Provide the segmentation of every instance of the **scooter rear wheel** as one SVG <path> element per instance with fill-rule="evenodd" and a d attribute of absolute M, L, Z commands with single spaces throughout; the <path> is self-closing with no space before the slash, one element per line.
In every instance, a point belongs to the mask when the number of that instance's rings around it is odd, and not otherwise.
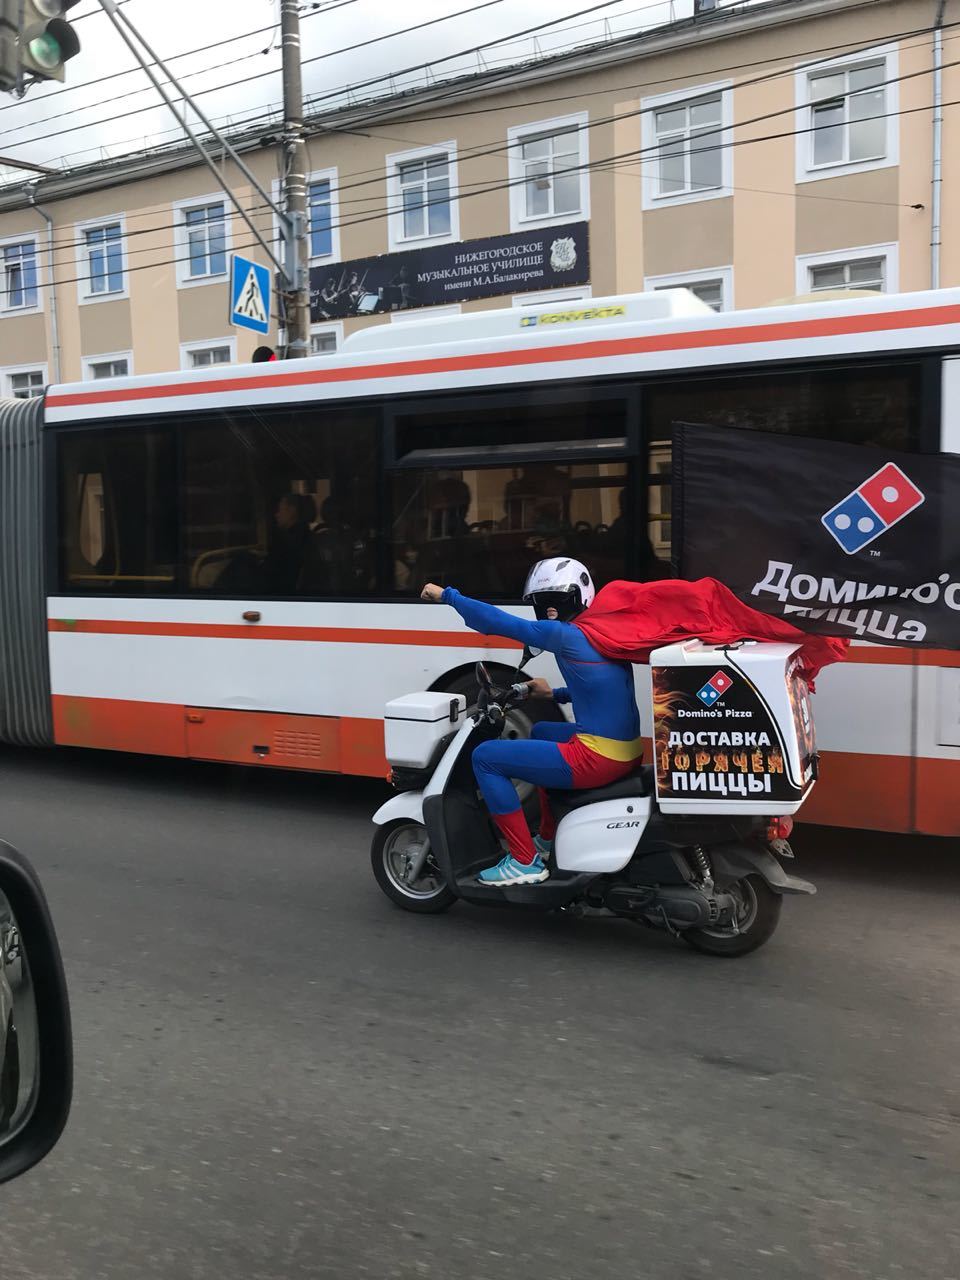
<path fill-rule="evenodd" d="M 398 819 L 377 829 L 371 847 L 371 862 L 374 876 L 385 895 L 398 906 L 410 912 L 426 914 L 446 911 L 456 901 L 456 897 L 446 885 L 432 853 L 428 853 L 426 860 L 415 879 L 411 878 L 410 874 L 427 838 L 426 830 L 422 825 L 409 819 Z"/>
<path fill-rule="evenodd" d="M 682 938 L 691 946 L 702 953 L 724 957 L 738 957 L 749 953 L 762 945 L 771 937 L 779 921 L 782 904 L 781 896 L 772 891 L 759 875 L 750 875 L 723 887 L 740 899 L 737 933 L 730 928 L 692 929 L 683 931 Z"/>

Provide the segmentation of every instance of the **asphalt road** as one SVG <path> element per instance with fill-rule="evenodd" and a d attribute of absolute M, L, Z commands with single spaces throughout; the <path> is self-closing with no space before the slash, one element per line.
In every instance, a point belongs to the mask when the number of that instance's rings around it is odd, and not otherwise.
<path fill-rule="evenodd" d="M 742 961 L 715 961 L 623 922 L 488 913 L 460 906 L 441 918 L 419 919 L 392 908 L 374 884 L 368 866 L 369 813 L 383 790 L 375 784 L 73 753 L 0 755 L 1 832 L 35 860 L 49 894 L 68 970 L 76 1032 L 76 1095 L 67 1134 L 43 1166 L 1 1190 L 3 1280 L 298 1280 L 302 1277 L 562 1280 L 852 1277 L 905 1280 L 960 1277 L 960 952 L 959 844 L 802 833 L 799 870 L 821 884 L 817 899 L 787 902 L 778 934 L 765 949 Z"/>

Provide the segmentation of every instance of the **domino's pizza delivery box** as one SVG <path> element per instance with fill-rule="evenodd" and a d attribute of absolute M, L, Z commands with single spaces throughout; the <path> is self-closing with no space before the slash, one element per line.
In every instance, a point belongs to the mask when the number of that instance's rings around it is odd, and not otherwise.
<path fill-rule="evenodd" d="M 795 814 L 811 790 L 817 775 L 817 756 L 809 692 L 795 657 L 799 647 L 784 643 L 745 641 L 732 645 L 715 646 L 692 640 L 655 649 L 651 655 L 657 797 L 660 809 L 667 814 L 744 814 L 782 816 Z"/>
<path fill-rule="evenodd" d="M 386 756 L 391 765 L 405 768 L 424 769 L 430 765 L 440 742 L 456 728 L 466 709 L 465 695 L 435 692 L 423 692 L 406 695 L 388 702 L 385 711 L 385 740 Z"/>

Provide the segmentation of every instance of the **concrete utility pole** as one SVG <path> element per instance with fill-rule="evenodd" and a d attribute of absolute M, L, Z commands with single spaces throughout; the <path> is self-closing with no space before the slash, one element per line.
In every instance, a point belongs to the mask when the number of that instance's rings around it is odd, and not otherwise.
<path fill-rule="evenodd" d="M 310 354 L 310 307 L 306 177 L 307 157 L 303 134 L 303 109 L 300 24 L 298 0 L 281 0 L 281 20 L 284 116 L 283 136 L 285 210 L 292 223 L 292 234 L 286 245 L 286 275 L 295 285 L 286 297 L 285 308 L 287 341 L 286 358 L 301 358 Z"/>

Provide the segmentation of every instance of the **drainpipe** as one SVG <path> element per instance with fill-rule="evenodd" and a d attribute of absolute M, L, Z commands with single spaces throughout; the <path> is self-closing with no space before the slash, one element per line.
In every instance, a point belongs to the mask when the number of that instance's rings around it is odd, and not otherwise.
<path fill-rule="evenodd" d="M 50 280 L 50 309 L 53 383 L 58 384 L 62 382 L 61 369 L 61 349 L 60 344 L 54 262 L 54 221 L 47 211 L 37 204 L 35 187 L 31 186 L 28 190 L 28 198 L 31 205 L 47 224 L 47 239 Z"/>
<path fill-rule="evenodd" d="M 931 216 L 931 261 L 930 266 L 931 288 L 936 289 L 940 287 L 942 171 L 942 126 L 943 120 L 942 97 L 942 74 L 943 28 L 945 0 L 938 0 L 938 4 L 933 39 L 933 142 Z"/>

